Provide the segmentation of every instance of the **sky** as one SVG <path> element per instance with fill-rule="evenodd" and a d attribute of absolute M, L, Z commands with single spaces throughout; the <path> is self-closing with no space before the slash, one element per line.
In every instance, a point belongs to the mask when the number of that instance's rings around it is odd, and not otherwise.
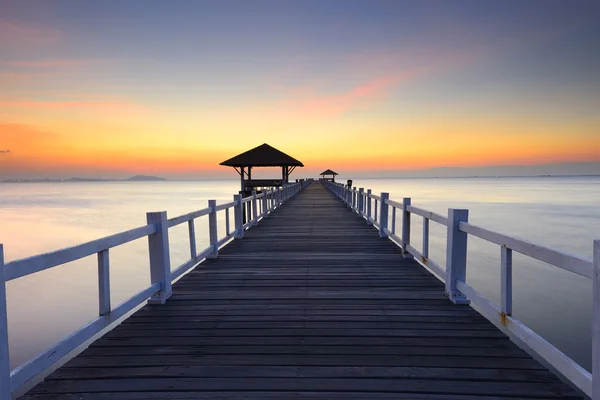
<path fill-rule="evenodd" d="M 418 175 L 424 171 L 469 171 L 471 175 L 510 165 L 522 171 L 550 164 L 554 171 L 600 173 L 600 5 L 599 1 L 381 1 L 310 1 L 155 1 L 3 0 L 0 9 L 0 178 L 65 178 L 71 176 L 121 178 L 137 174 L 153 174 L 173 179 L 236 178 L 234 170 L 217 165 L 222 161 L 265 142 L 302 161 L 306 167 L 295 172 L 296 177 L 311 176 L 329 167 L 344 175 L 369 176 Z"/>

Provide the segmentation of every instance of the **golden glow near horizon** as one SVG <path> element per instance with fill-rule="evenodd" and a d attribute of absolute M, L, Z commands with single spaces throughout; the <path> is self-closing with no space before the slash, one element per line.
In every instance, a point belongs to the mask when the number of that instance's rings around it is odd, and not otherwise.
<path fill-rule="evenodd" d="M 292 32 L 277 40 L 269 37 L 271 49 L 254 43 L 268 38 L 258 22 L 242 16 L 248 37 L 234 30 L 212 43 L 190 35 L 198 23 L 184 20 L 181 30 L 160 19 L 163 10 L 149 8 L 147 17 L 161 20 L 165 25 L 156 28 L 173 40 L 143 37 L 152 27 L 137 24 L 132 31 L 120 31 L 123 36 L 101 35 L 80 23 L 93 17 L 93 10 L 79 10 L 79 18 L 50 23 L 48 19 L 36 20 L 25 7 L 14 6 L 0 22 L 0 44 L 5 50 L 0 61 L 0 178 L 56 176 L 121 176 L 144 173 L 186 178 L 229 175 L 218 162 L 265 142 L 303 161 L 309 174 L 328 168 L 358 171 L 400 171 L 447 167 L 470 167 L 600 161 L 600 101 L 595 94 L 599 83 L 582 63 L 586 60 L 584 45 L 565 60 L 564 48 L 558 50 L 563 70 L 557 69 L 548 46 L 558 37 L 565 43 L 578 37 L 568 17 L 564 27 L 539 20 L 536 33 L 521 41 L 530 21 L 523 17 L 523 27 L 511 36 L 502 24 L 490 29 L 481 26 L 465 33 L 452 24 L 418 39 L 423 27 L 407 26 L 406 41 L 391 42 L 377 33 L 377 23 L 369 38 L 358 37 L 346 24 L 361 16 L 358 8 L 321 32 L 340 37 L 338 44 L 312 42 L 302 36 L 309 20 L 293 19 Z M 190 48 L 205 46 L 205 53 L 178 51 L 168 46 L 177 39 Z M 494 48 L 491 40 L 499 30 L 508 34 L 505 41 Z M 291 16 L 278 14 L 274 11 L 271 30 Z M 462 50 L 452 51 L 445 40 L 451 34 Z M 382 32 L 397 27 L 382 14 Z M 51 14 L 59 9 L 44 3 L 43 8 Z M 524 53 L 537 56 L 521 63 Z M 244 45 L 255 46 L 255 54 L 244 49 Z"/>

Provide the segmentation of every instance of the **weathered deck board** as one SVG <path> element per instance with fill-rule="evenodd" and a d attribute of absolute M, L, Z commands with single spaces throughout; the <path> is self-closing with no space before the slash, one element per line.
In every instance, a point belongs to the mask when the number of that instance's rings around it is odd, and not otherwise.
<path fill-rule="evenodd" d="M 164 305 L 147 305 L 21 398 L 25 400 L 76 399 L 348 399 L 478 399 L 579 398 L 577 394 L 519 348 L 468 305 L 454 305 L 445 298 L 442 284 L 413 260 L 403 259 L 397 246 L 378 237 L 376 231 L 339 202 L 319 183 L 312 185 L 247 233 L 245 239 L 232 242 L 221 251 L 217 260 L 207 260 L 173 286 L 173 297 Z"/>

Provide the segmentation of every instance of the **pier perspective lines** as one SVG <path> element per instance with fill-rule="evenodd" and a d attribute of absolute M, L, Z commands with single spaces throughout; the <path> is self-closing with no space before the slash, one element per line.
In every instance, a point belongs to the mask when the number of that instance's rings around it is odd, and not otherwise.
<path fill-rule="evenodd" d="M 282 207 L 245 232 L 243 240 L 234 240 L 218 250 L 218 257 L 206 259 L 172 285 L 172 295 L 163 303 L 147 304 L 24 395 L 22 400 L 77 399 L 405 399 L 574 399 L 583 397 L 530 356 L 465 301 L 450 301 L 445 284 L 393 242 L 387 239 L 323 184 L 315 182 L 288 199 Z"/>

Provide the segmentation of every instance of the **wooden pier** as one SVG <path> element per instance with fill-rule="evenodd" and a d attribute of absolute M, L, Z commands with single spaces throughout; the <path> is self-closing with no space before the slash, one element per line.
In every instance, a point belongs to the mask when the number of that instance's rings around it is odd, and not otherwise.
<path fill-rule="evenodd" d="M 445 294 L 444 284 L 389 240 L 382 239 L 376 231 L 321 183 L 313 183 L 247 232 L 242 240 L 235 240 L 219 250 L 218 258 L 206 260 L 172 286 L 172 296 L 163 304 L 147 304 L 23 396 L 22 400 L 79 399 L 423 399 L 573 399 L 581 396 L 516 345 L 508 337 L 467 304 L 453 304 Z"/>

